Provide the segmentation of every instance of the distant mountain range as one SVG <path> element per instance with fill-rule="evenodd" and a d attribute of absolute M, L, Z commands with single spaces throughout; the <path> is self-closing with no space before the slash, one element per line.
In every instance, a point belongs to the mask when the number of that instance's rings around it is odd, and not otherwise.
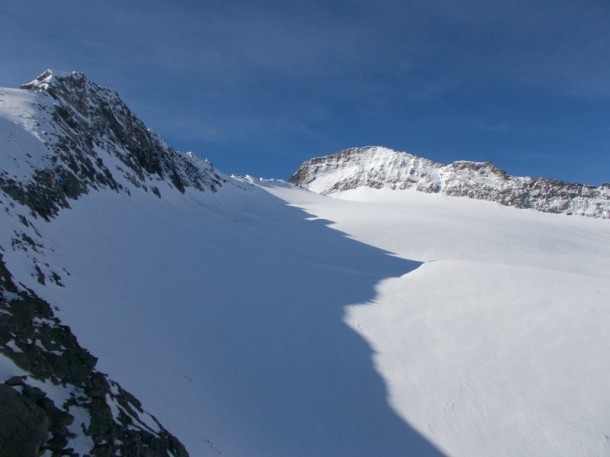
<path fill-rule="evenodd" d="M 411 189 L 428 193 L 441 193 L 449 196 L 470 198 L 493 201 L 506 206 L 533 209 L 545 212 L 587 216 L 608 219 L 610 215 L 610 183 L 597 187 L 580 184 L 571 184 L 551 179 L 511 176 L 490 162 L 457 161 L 450 164 L 435 163 L 427 159 L 381 147 L 372 146 L 347 149 L 332 155 L 314 158 L 303 163 L 290 179 L 291 183 L 325 195 L 361 187 L 384 188 L 399 190 Z"/>

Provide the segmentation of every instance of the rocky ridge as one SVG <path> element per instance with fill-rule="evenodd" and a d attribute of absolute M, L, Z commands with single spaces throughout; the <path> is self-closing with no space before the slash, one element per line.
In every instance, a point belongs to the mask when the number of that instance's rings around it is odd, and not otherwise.
<path fill-rule="evenodd" d="M 173 436 L 152 416 L 145 412 L 137 399 L 95 368 L 97 359 L 79 345 L 71 331 L 56 318 L 50 305 L 30 290 L 16 284 L 0 254 L 0 355 L 13 363 L 14 375 L 0 383 L 0 447 L 3 457 L 23 457 L 43 455 L 60 456 L 78 456 L 85 447 L 89 456 L 165 456 L 184 457 L 188 455 L 181 443 Z"/>
<path fill-rule="evenodd" d="M 181 443 L 144 409 L 138 400 L 106 375 L 96 370 L 97 359 L 81 346 L 69 328 L 56 317 L 52 307 L 32 290 L 31 286 L 63 287 L 62 278 L 70 273 L 61 267 L 52 249 L 46 247 L 40 228 L 53 221 L 59 212 L 70 208 L 70 202 L 94 191 L 108 191 L 130 195 L 139 191 L 160 199 L 172 192 L 185 193 L 190 189 L 199 192 L 217 192 L 228 180 L 206 160 L 175 151 L 138 119 L 114 91 L 97 85 L 80 73 L 61 73 L 48 70 L 18 90 L 0 88 L 0 212 L 4 215 L 0 231 L 0 405 L 0 449 L 3 457 L 61 456 L 107 456 L 186 457 L 188 453 Z"/>
<path fill-rule="evenodd" d="M 60 285 L 62 276 L 67 273 L 52 268 L 47 259 L 51 250 L 46 248 L 36 225 L 52 221 L 60 210 L 70 208 L 70 202 L 92 191 L 105 190 L 130 195 L 134 192 L 145 192 L 162 199 L 162 193 L 175 192 L 185 193 L 189 189 L 200 192 L 216 192 L 229 180 L 214 168 L 210 162 L 191 153 L 181 153 L 168 146 L 158 135 L 151 131 L 130 110 L 115 91 L 98 85 L 77 72 L 67 73 L 47 70 L 34 80 L 18 89 L 0 88 L 0 208 L 8 218 L 0 234 L 0 251 L 17 252 L 31 264 L 31 275 L 39 284 L 54 283 Z M 14 256 L 7 256 L 8 266 Z"/>
<path fill-rule="evenodd" d="M 544 212 L 586 216 L 606 219 L 610 218 L 610 184 L 604 184 L 598 187 L 579 184 L 572 184 L 550 179 L 511 176 L 490 162 L 481 163 L 477 162 L 459 161 L 448 164 L 435 163 L 427 159 L 381 147 L 362 147 L 347 149 L 333 155 L 318 157 L 304 162 L 290 179 L 291 183 L 322 194 L 329 194 L 361 187 L 386 188 L 397 190 L 412 189 L 428 193 L 441 193 L 452 196 L 494 201 L 502 205 L 536 210 Z"/>
<path fill-rule="evenodd" d="M 161 196 L 159 183 L 164 183 L 183 193 L 189 187 L 202 191 L 215 191 L 222 186 L 224 179 L 209 162 L 197 158 L 191 154 L 178 153 L 144 125 L 129 109 L 115 91 L 99 86 L 78 72 L 64 73 L 47 70 L 30 83 L 23 85 L 21 89 L 30 92 L 31 97 L 26 99 L 30 106 L 29 117 L 35 119 L 26 128 L 43 143 L 46 152 L 37 161 L 31 160 L 31 169 L 28 178 L 12 175 L 5 169 L 0 172 L 0 189 L 17 201 L 30 207 L 35 214 L 48 220 L 61 208 L 69 208 L 69 199 L 75 199 L 92 189 L 108 188 L 117 191 L 130 192 L 134 187 Z"/>

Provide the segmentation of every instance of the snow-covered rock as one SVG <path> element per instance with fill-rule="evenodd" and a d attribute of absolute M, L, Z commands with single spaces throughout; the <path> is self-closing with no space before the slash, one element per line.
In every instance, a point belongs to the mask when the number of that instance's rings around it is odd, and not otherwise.
<path fill-rule="evenodd" d="M 54 251 L 40 231 L 78 199 L 90 193 L 104 190 L 129 197 L 135 193 L 149 193 L 160 198 L 192 188 L 199 192 L 216 192 L 226 180 L 209 162 L 190 153 L 176 152 L 138 120 L 114 91 L 99 86 L 80 73 L 69 73 L 47 70 L 33 81 L 17 89 L 0 88 L 0 206 L 2 213 L 0 240 L 0 380 L 8 383 L 2 386 L 3 410 L 1 416 L 0 448 L 5 455 L 113 455 L 187 456 L 186 449 L 155 418 L 144 411 L 139 401 L 106 375 L 96 370 L 97 359 L 80 346 L 72 332 L 54 315 L 59 303 L 49 304 L 25 284 L 64 286 L 63 282 L 70 272 L 53 261 Z"/>
<path fill-rule="evenodd" d="M 441 164 L 403 152 L 399 152 L 381 147 L 363 147 L 347 149 L 336 154 L 312 159 L 304 162 L 290 180 L 294 184 L 322 194 L 326 194 L 364 187 L 402 190 L 411 188 L 428 193 L 441 193 L 452 196 L 494 201 L 500 204 L 520 208 L 529 208 L 545 212 L 570 214 L 610 219 L 610 183 L 597 187 L 580 184 L 571 184 L 551 179 L 511 176 L 491 163 L 457 161 L 450 164 Z"/>
<path fill-rule="evenodd" d="M 139 401 L 106 375 L 96 369 L 97 359 L 80 345 L 70 329 L 61 323 L 48 303 L 38 297 L 34 292 L 16 284 L 0 255 L 0 382 L 0 404 L 0 446 L 3 456 L 32 457 L 42 455 L 82 456 L 87 455 L 138 455 L 188 457 L 185 447 L 162 426 L 156 418 L 145 411 Z"/>
<path fill-rule="evenodd" d="M 18 89 L 0 89 L 0 139 L 3 153 L 0 159 L 0 188 L 15 200 L 30 207 L 34 213 L 47 219 L 56 214 L 60 207 L 69 207 L 69 201 L 93 189 L 107 188 L 120 192 L 130 192 L 136 187 L 161 196 L 161 188 L 168 187 L 183 192 L 189 187 L 201 190 L 216 191 L 225 179 L 218 174 L 211 164 L 188 154 L 179 153 L 167 145 L 159 136 L 148 129 L 129 109 L 115 91 L 100 86 L 89 80 L 81 73 L 69 73 L 47 70 L 34 80 Z"/>

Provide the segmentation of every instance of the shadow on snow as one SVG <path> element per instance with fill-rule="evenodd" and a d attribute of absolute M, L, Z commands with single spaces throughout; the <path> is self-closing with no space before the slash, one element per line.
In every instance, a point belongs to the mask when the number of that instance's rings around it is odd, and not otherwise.
<path fill-rule="evenodd" d="M 328 227 L 328 220 L 308 220 L 311 216 L 260 190 L 212 206 L 208 197 L 160 212 L 158 203 L 131 208 L 129 201 L 120 208 L 101 205 L 76 221 L 78 210 L 64 212 L 59 225 L 75 251 L 86 249 L 92 255 L 73 259 L 71 282 L 81 283 L 81 287 L 69 285 L 62 293 L 72 294 L 73 309 L 65 312 L 66 318 L 108 371 L 141 397 L 180 439 L 180 424 L 196 429 L 200 437 L 209 438 L 224 455 L 368 457 L 441 456 L 440 452 L 392 411 L 383 380 L 373 367 L 372 351 L 366 341 L 343 322 L 347 306 L 368 303 L 375 297 L 377 284 L 384 279 L 403 275 L 421 264 L 394 257 L 378 249 L 353 240 Z M 121 223 L 120 231 L 107 216 L 110 210 Z M 108 251 L 120 252 L 120 261 Z M 108 326 L 112 327 L 112 339 L 108 341 Z M 86 321 L 76 316 L 85 313 Z"/>

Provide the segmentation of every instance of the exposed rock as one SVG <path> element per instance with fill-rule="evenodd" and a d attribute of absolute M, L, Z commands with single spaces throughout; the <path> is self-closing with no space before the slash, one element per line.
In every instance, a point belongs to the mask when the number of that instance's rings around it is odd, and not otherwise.
<path fill-rule="evenodd" d="M 0 100 L 0 113 L 4 119 L 15 124 L 16 139 L 7 138 L 4 165 L 0 171 L 0 210 L 4 211 L 10 224 L 3 227 L 6 242 L 0 247 L 0 361 L 17 367 L 18 373 L 0 381 L 0 456 L 61 455 L 183 457 L 188 455 L 183 445 L 152 416 L 145 411 L 139 401 L 106 375 L 96 370 L 97 359 L 81 346 L 69 328 L 61 324 L 50 305 L 21 283 L 14 281 L 3 260 L 1 253 L 9 249 L 27 264 L 32 278 L 43 286 L 63 285 L 57 270 L 69 275 L 68 271 L 49 260 L 54 252 L 47 247 L 38 229 L 83 195 L 96 190 L 108 190 L 119 193 L 148 192 L 160 199 L 170 192 L 185 192 L 189 189 L 215 192 L 227 181 L 209 162 L 189 153 L 180 153 L 168 146 L 136 117 L 114 91 L 99 86 L 78 73 L 59 73 L 48 70 L 20 90 L 9 90 L 7 97 Z M 19 438 L 25 434 L 29 435 L 29 441 Z M 18 101 L 11 105 L 11 95 Z M 13 111 L 16 105 L 24 111 Z"/>
<path fill-rule="evenodd" d="M 90 81 L 82 73 L 61 74 L 48 70 L 21 88 L 37 93 L 40 98 L 37 115 L 41 121 L 37 123 L 48 125 L 50 131 L 34 132 L 44 140 L 50 154 L 45 167 L 33 169 L 29 179 L 18 179 L 0 171 L 0 189 L 16 201 L 29 207 L 33 213 L 48 220 L 62 208 L 69 208 L 69 202 L 92 189 L 107 188 L 112 190 L 129 192 L 129 185 L 160 195 L 155 183 L 163 181 L 182 193 L 189 187 L 204 191 L 216 191 L 225 181 L 209 162 L 197 158 L 192 155 L 179 153 L 170 147 L 157 135 L 149 130 L 129 109 L 115 91 L 101 87 Z"/>
<path fill-rule="evenodd" d="M 0 384 L 0 429 L 0 447 L 3 457 L 38 457 L 41 453 L 41 447 L 46 440 L 49 429 L 49 421 L 46 412 L 38 407 L 35 402 L 6 385 Z"/>
<path fill-rule="evenodd" d="M 155 418 L 144 411 L 139 401 L 106 376 L 95 369 L 97 359 L 80 346 L 68 327 L 61 324 L 48 304 L 32 292 L 15 284 L 0 255 L 0 356 L 10 359 L 25 375 L 7 378 L 0 386 L 0 447 L 3 451 L 2 456 L 39 456 L 43 450 L 50 450 L 53 456 L 76 455 L 74 440 L 79 434 L 89 437 L 91 443 L 87 453 L 93 456 L 136 456 L 159 457 L 164 456 L 185 457 L 189 454 L 180 442 L 164 428 Z"/>
<path fill-rule="evenodd" d="M 379 147 L 350 148 L 333 155 L 315 158 L 303 163 L 291 178 L 289 182 L 319 193 L 326 194 L 363 187 L 396 189 L 394 190 L 413 189 L 428 193 L 443 193 L 447 195 L 494 201 L 500 204 L 520 208 L 529 208 L 544 212 L 580 215 L 601 218 L 610 218 L 610 185 L 604 184 L 598 187 L 579 184 L 571 184 L 549 179 L 511 176 L 490 162 L 483 163 L 459 161 L 447 165 L 438 163 L 406 153 Z"/>

